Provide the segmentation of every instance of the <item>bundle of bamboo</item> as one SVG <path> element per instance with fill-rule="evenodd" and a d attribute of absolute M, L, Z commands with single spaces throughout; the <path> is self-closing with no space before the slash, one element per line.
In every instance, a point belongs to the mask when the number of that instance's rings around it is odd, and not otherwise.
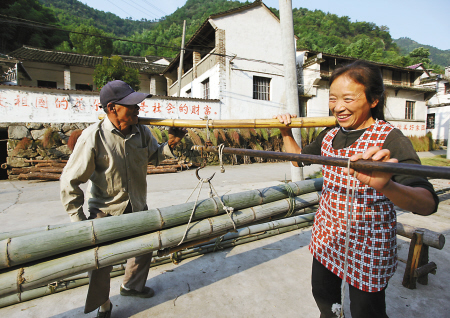
<path fill-rule="evenodd" d="M 42 231 L 42 229 L 31 229 L 18 233 L 0 233 L 0 269 L 10 267 L 66 252 L 111 241 L 167 228 L 188 222 L 194 206 L 194 201 L 184 204 L 123 215 L 118 218 L 106 218 L 66 224 L 50 231 Z M 221 197 L 222 202 L 227 206 L 231 206 L 237 210 L 269 203 L 287 198 L 289 194 L 285 184 L 273 187 L 227 195 Z M 322 179 L 310 180 L 295 182 L 286 185 L 292 189 L 294 195 L 307 194 L 307 201 L 316 204 L 319 198 L 316 191 L 320 191 L 322 186 Z M 193 219 L 193 221 L 225 213 L 219 198 L 208 198 L 197 203 Z"/>
<path fill-rule="evenodd" d="M 186 204 L 179 208 L 168 207 L 166 217 L 158 210 L 154 211 L 153 215 L 146 213 L 135 213 L 119 217 L 100 219 L 106 221 L 116 223 L 109 227 L 105 227 L 106 223 L 79 222 L 39 234 L 47 234 L 39 240 L 40 244 L 34 244 L 32 248 L 29 243 L 38 240 L 30 235 L 20 236 L 2 241 L 3 251 L 9 251 L 0 257 L 3 268 L 26 262 L 26 267 L 17 267 L 11 270 L 3 270 L 0 274 L 0 296 L 5 296 L 32 289 L 52 282 L 59 279 L 94 269 L 118 263 L 127 258 L 144 254 L 157 250 L 176 246 L 180 241 L 186 229 L 186 225 L 172 226 L 186 221 L 186 217 L 172 212 L 176 210 L 183 211 L 190 204 Z M 318 203 L 319 196 L 317 192 L 307 193 L 290 200 L 286 199 L 264 204 L 264 201 L 287 197 L 287 191 L 283 185 L 260 190 L 249 191 L 244 195 L 246 199 L 242 200 L 242 194 L 235 197 L 223 196 L 223 202 L 237 202 L 236 206 L 250 206 L 247 201 L 252 200 L 255 206 L 235 211 L 232 215 L 232 220 L 228 215 L 210 216 L 219 214 L 220 203 L 212 199 L 204 200 L 203 211 L 201 204 L 195 212 L 197 222 L 190 224 L 185 240 L 187 242 L 221 235 L 234 228 L 234 224 L 239 227 L 248 223 L 252 223 L 287 212 L 292 208 L 298 209 Z M 111 240 L 136 234 L 127 223 L 128 217 L 136 215 L 146 225 L 138 224 L 141 233 L 163 228 L 167 229 L 142 235 L 108 244 L 98 244 Z M 315 180 L 306 181 L 303 188 L 295 183 L 290 184 L 294 192 L 299 194 L 312 191 L 317 191 L 317 187 L 320 183 Z M 74 243 L 81 242 L 84 247 L 92 244 L 92 239 L 96 247 L 83 250 L 79 250 L 80 246 Z M 61 232 L 68 236 L 64 244 L 61 240 L 61 235 L 53 235 Z M 36 257 L 35 248 L 39 249 L 39 257 Z M 42 259 L 44 256 L 46 261 L 30 262 Z M 59 254 L 52 258 L 48 255 L 55 255 L 55 250 Z M 69 251 L 71 254 L 60 254 Z M 235 205 L 224 203 L 229 206 Z M 87 228 L 83 228 L 86 223 Z"/>
<path fill-rule="evenodd" d="M 158 256 L 160 251 L 154 252 L 154 256 L 152 260 L 151 267 L 157 266 L 171 262 L 177 263 L 181 260 L 216 251 L 222 249 L 247 243 L 301 228 L 311 225 L 314 216 L 314 212 L 306 215 L 295 216 L 285 219 L 280 222 L 268 222 L 247 227 L 240 229 L 236 232 L 228 233 L 222 237 L 219 244 L 214 240 L 177 251 L 175 258 L 166 254 L 173 252 L 164 249 L 165 255 Z M 87 272 L 79 275 L 73 276 L 51 283 L 46 286 L 40 287 L 5 297 L 0 298 L 0 308 L 36 298 L 63 291 L 73 288 L 88 284 Z M 115 277 L 124 274 L 124 264 L 114 266 L 110 277 Z"/>

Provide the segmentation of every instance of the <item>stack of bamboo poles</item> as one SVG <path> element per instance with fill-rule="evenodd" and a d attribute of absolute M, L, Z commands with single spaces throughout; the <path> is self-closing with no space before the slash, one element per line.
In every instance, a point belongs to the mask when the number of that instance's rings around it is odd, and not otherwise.
<path fill-rule="evenodd" d="M 14 298 L 16 302 L 31 299 L 24 294 L 35 294 L 39 288 L 44 295 L 56 290 L 55 284 L 62 290 L 67 288 L 71 281 L 59 284 L 64 279 L 93 269 L 122 263 L 127 258 L 161 250 L 157 263 L 170 261 L 171 257 L 167 255 L 183 249 L 176 254 L 182 258 L 201 254 L 218 248 L 212 239 L 225 234 L 233 229 L 235 225 L 240 228 L 300 210 L 317 204 L 322 183 L 321 178 L 222 196 L 221 198 L 225 205 L 236 209 L 231 216 L 225 214 L 224 207 L 218 198 L 210 198 L 198 202 L 193 217 L 193 222 L 189 225 L 184 244 L 177 247 L 187 228 L 187 224 L 194 206 L 193 202 L 114 217 L 66 224 L 52 227 L 40 228 L 0 234 L 0 297 Z M 238 231 L 242 237 L 231 235 L 223 236 L 221 246 L 234 246 L 239 241 L 254 240 L 253 236 L 260 237 L 282 231 L 275 229 L 283 225 L 299 227 L 300 222 L 292 219 L 290 225 L 280 220 L 257 226 L 258 230 L 254 228 L 242 229 Z M 190 248 L 201 243 L 207 245 Z M 307 222 L 313 220 L 310 215 Z"/>
<path fill-rule="evenodd" d="M 8 175 L 17 175 L 19 180 L 59 180 L 59 179 L 64 168 L 68 160 L 42 160 L 31 159 L 24 161 L 33 165 L 31 167 L 11 168 Z M 8 167 L 6 165 L 1 167 L 5 169 Z"/>
<path fill-rule="evenodd" d="M 201 164 L 191 163 L 184 163 L 177 160 L 179 159 L 165 159 L 159 164 L 161 165 L 156 166 L 149 164 L 147 168 L 147 174 L 173 173 L 174 173 L 178 171 L 187 170 L 194 167 L 199 167 L 200 165 Z"/>
<path fill-rule="evenodd" d="M 153 267 L 173 262 L 176 264 L 183 260 L 239 245 L 281 234 L 306 227 L 312 225 L 315 213 L 303 214 L 307 211 L 314 211 L 314 208 L 305 208 L 296 212 L 297 215 L 289 218 L 258 224 L 239 229 L 237 232 L 228 233 L 218 238 L 194 246 L 189 248 L 176 249 L 176 251 L 170 249 L 154 252 L 151 265 Z M 84 273 L 63 279 L 57 281 L 41 287 L 4 297 L 0 299 L 0 308 L 63 291 L 85 285 L 89 283 L 88 273 Z M 111 277 L 116 277 L 124 274 L 125 270 L 125 263 L 113 265 Z"/>

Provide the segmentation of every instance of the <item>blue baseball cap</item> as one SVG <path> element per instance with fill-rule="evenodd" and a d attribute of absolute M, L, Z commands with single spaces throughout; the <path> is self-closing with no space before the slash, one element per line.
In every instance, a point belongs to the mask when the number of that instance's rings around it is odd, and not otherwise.
<path fill-rule="evenodd" d="M 109 82 L 101 89 L 100 94 L 100 102 L 105 109 L 110 102 L 111 102 L 127 106 L 128 105 L 135 105 L 141 103 L 144 99 L 149 98 L 153 95 L 149 94 L 135 92 L 126 82 L 119 80 L 115 80 L 110 82 Z"/>

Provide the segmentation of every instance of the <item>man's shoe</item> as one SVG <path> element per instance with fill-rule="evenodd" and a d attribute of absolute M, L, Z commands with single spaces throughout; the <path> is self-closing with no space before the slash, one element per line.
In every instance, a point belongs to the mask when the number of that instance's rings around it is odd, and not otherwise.
<path fill-rule="evenodd" d="M 95 317 L 100 318 L 109 318 L 111 317 L 112 307 L 113 309 L 113 305 L 114 304 L 110 303 L 110 310 L 105 312 L 102 312 L 98 311 L 97 314 L 97 316 Z"/>
<path fill-rule="evenodd" d="M 121 285 L 120 290 L 120 294 L 123 296 L 131 296 L 143 298 L 150 298 L 154 296 L 154 290 L 148 287 L 144 287 L 142 291 L 139 292 L 139 291 L 131 289 L 128 290 L 124 289 Z"/>

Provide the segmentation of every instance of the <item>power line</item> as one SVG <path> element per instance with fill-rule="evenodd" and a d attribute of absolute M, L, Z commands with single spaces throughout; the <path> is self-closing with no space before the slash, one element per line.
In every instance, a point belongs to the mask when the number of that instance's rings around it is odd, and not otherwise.
<path fill-rule="evenodd" d="M 157 18 L 158 18 L 158 16 L 152 12 L 151 12 L 146 9 L 142 7 L 138 7 L 140 6 L 134 1 L 132 0 L 128 0 L 130 1 L 135 4 L 136 5 L 134 5 L 130 3 L 125 0 L 123 0 L 124 2 L 133 7 L 139 11 L 140 11 L 144 10 L 146 12 L 143 12 L 151 15 Z"/>
<path fill-rule="evenodd" d="M 110 0 L 106 0 L 118 8 L 126 13 L 131 17 L 132 17 L 132 15 L 118 6 Z"/>
<path fill-rule="evenodd" d="M 143 0 L 140 0 L 154 8 L 158 11 L 162 13 L 165 16 L 169 15 L 168 14 L 157 7 L 151 3 L 147 1 Z"/>

